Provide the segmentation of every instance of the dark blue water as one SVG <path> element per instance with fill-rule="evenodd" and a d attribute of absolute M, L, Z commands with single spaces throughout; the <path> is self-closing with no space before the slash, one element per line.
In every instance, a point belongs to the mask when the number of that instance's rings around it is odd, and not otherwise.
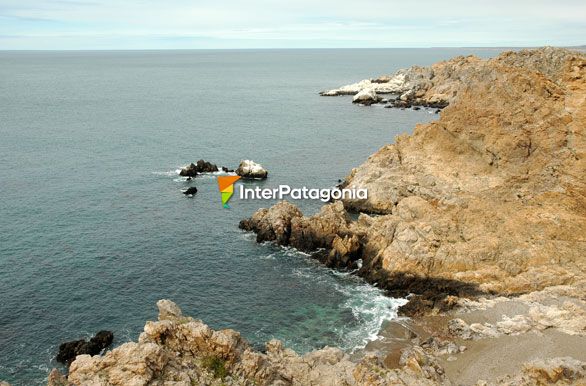
<path fill-rule="evenodd" d="M 472 50 L 396 50 L 314 50 L 115 52 L 0 52 L 0 378 L 18 385 L 41 384 L 54 363 L 53 358 L 60 342 L 90 335 L 103 328 L 115 331 L 116 344 L 136 338 L 146 320 L 156 318 L 156 300 L 167 297 L 177 302 L 185 313 L 204 320 L 214 328 L 235 328 L 256 345 L 275 336 L 301 352 L 328 344 L 353 349 L 374 338 L 383 320 L 394 317 L 397 303 L 352 276 L 326 270 L 304 255 L 269 245 L 257 245 L 252 237 L 237 230 L 238 221 L 271 202 L 231 200 L 231 210 L 223 209 L 214 176 L 202 176 L 189 183 L 178 178 L 176 168 L 201 158 L 234 168 L 241 159 L 253 159 L 269 169 L 270 177 L 262 186 L 329 187 L 399 133 L 409 132 L 416 123 L 436 119 L 429 112 L 352 106 L 348 97 L 322 98 L 316 92 L 416 64 L 424 65 Z M 322 202 L 297 202 L 307 215 L 318 210 Z M 183 197 L 180 190 L 193 184 L 200 190 L 194 198 Z M 476 51 L 481 56 L 493 55 L 495 51 Z"/>

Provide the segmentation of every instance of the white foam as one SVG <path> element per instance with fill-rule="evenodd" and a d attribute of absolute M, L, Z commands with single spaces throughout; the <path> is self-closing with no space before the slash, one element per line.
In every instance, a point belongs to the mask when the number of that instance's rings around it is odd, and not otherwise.
<path fill-rule="evenodd" d="M 340 291 L 346 295 L 347 299 L 342 306 L 349 309 L 358 322 L 355 328 L 345 332 L 342 336 L 343 341 L 342 345 L 347 349 L 354 350 L 364 348 L 369 342 L 377 339 L 384 322 L 398 318 L 397 312 L 399 307 L 407 303 L 407 299 L 397 299 L 388 297 L 379 289 L 366 283 L 353 286 L 337 286 L 336 290 Z"/>
<path fill-rule="evenodd" d="M 310 266 L 292 269 L 291 275 L 310 281 L 332 285 L 334 290 L 342 294 L 346 299 L 339 305 L 343 309 L 350 310 L 356 321 L 355 325 L 340 326 L 336 332 L 341 341 L 339 345 L 343 350 L 355 351 L 363 348 L 370 342 L 377 339 L 384 322 L 398 318 L 398 307 L 407 303 L 407 299 L 387 297 L 382 290 L 375 287 L 349 271 L 339 271 L 330 269 L 321 265 L 318 261 L 311 259 L 306 259 Z M 311 255 L 289 247 L 282 247 L 283 252 L 289 256 L 307 257 Z M 331 276 L 338 277 L 338 280 L 332 280 Z"/>
<path fill-rule="evenodd" d="M 173 169 L 175 170 L 165 171 L 158 171 L 150 172 L 155 175 L 170 176 L 174 176 L 179 175 L 179 174 L 181 171 L 181 169 Z"/>

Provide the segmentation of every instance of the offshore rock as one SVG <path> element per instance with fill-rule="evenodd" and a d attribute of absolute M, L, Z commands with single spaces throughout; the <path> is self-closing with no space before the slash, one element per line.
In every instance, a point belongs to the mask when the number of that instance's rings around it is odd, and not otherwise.
<path fill-rule="evenodd" d="M 240 162 L 239 166 L 236 170 L 237 175 L 247 179 L 266 179 L 268 176 L 268 171 L 262 167 L 263 166 L 250 160 L 244 160 Z"/>
<path fill-rule="evenodd" d="M 190 187 L 183 191 L 183 193 L 184 195 L 191 196 L 195 195 L 197 192 L 198 191 L 196 187 Z"/>
<path fill-rule="evenodd" d="M 181 169 L 180 176 L 191 177 L 195 177 L 201 173 L 210 173 L 218 171 L 218 168 L 215 164 L 199 159 L 196 164 L 192 163 L 189 165 Z"/>

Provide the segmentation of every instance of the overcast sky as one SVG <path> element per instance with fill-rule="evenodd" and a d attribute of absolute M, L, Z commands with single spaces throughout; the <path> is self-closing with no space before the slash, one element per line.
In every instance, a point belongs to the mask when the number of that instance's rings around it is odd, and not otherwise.
<path fill-rule="evenodd" d="M 396 47 L 581 45 L 586 44 L 586 0 L 442 0 L 278 0 L 46 0 L 0 0 L 0 49 L 117 49 L 196 48 Z"/>

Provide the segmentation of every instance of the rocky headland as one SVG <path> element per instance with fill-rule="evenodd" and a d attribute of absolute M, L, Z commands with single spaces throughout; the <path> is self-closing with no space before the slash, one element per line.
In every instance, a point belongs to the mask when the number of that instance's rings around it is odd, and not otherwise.
<path fill-rule="evenodd" d="M 314 216 L 303 216 L 295 206 L 286 202 L 261 210 L 239 224 L 242 229 L 256 232 L 258 241 L 271 241 L 309 252 L 330 267 L 356 269 L 358 274 L 395 296 L 409 295 L 410 302 L 401 308 L 403 314 L 413 316 L 462 312 L 462 304 L 477 298 L 477 305 L 499 298 L 509 305 L 501 320 L 487 321 L 494 306 L 488 307 L 482 323 L 473 323 L 484 338 L 521 334 L 572 325 L 572 334 L 585 335 L 586 263 L 586 58 L 582 53 L 547 47 L 541 49 L 506 52 L 493 59 L 484 60 L 473 57 L 460 57 L 425 68 L 415 67 L 375 81 L 366 81 L 322 94 L 401 93 L 399 99 L 417 105 L 446 104 L 438 121 L 416 127 L 413 134 L 396 137 L 394 144 L 383 147 L 347 176 L 341 186 L 368 189 L 368 200 L 341 200 L 325 206 Z M 347 211 L 360 212 L 358 219 L 352 220 Z M 534 297 L 529 301 L 520 300 L 520 295 Z M 448 331 L 454 336 L 459 328 Z"/>
<path fill-rule="evenodd" d="M 270 241 L 308 252 L 331 268 L 352 270 L 392 296 L 408 296 L 409 301 L 400 311 L 412 319 L 390 322 L 381 333 L 381 339 L 368 345 L 357 358 L 332 347 L 300 355 L 271 340 L 262 352 L 255 350 L 233 330 L 214 331 L 200 321 L 183 315 L 174 302 L 159 300 L 159 320 L 147 323 L 137 342 L 126 343 L 101 356 L 79 355 L 71 364 L 67 378 L 53 370 L 49 385 L 434 385 L 442 384 L 563 385 L 586 384 L 586 137 L 586 57 L 581 53 L 553 48 L 507 52 L 487 61 L 472 57 L 460 57 L 425 68 L 418 67 L 324 93 L 330 95 L 365 93 L 377 99 L 379 93 L 394 93 L 411 105 L 445 106 L 438 121 L 417 126 L 412 135 L 401 135 L 348 174 L 342 186 L 368 189 L 367 200 L 345 200 L 327 204 L 316 215 L 306 216 L 294 205 L 283 201 L 267 209 L 261 209 L 239 224 L 242 229 L 256 233 L 258 242 Z"/>

